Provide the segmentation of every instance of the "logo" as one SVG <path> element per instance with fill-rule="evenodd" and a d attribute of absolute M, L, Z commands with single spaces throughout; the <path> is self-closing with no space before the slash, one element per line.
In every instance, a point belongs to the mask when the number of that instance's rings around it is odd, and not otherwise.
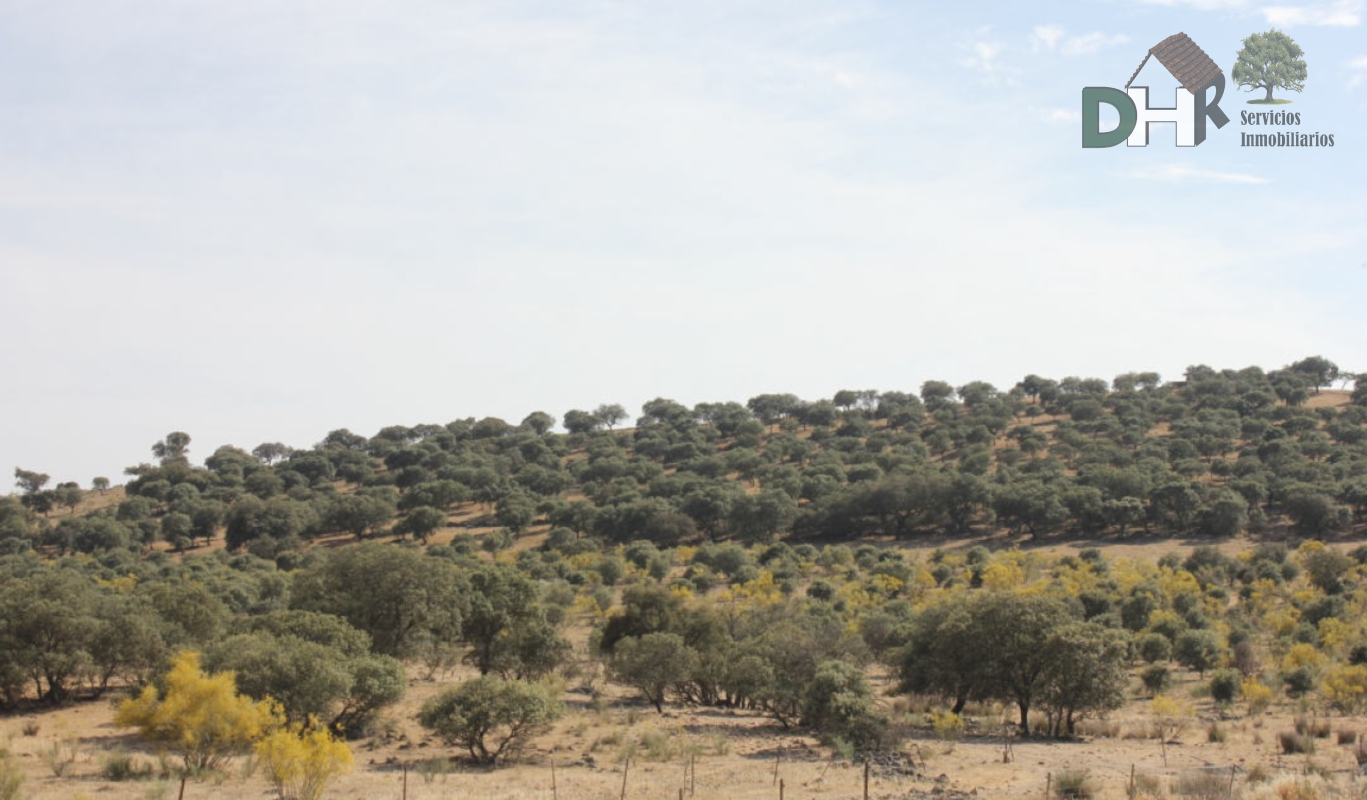
<path fill-rule="evenodd" d="M 1263 33 L 1255 33 L 1244 39 L 1232 70 L 1232 77 L 1237 86 L 1250 92 L 1263 89 L 1265 96 L 1245 101 L 1251 105 L 1280 105 L 1292 103 L 1290 99 L 1273 97 L 1275 89 L 1302 93 L 1308 73 L 1303 51 L 1291 37 L 1273 28 Z M 1240 147 L 1274 147 L 1278 148 L 1331 147 L 1335 145 L 1334 134 L 1317 132 L 1310 133 L 1294 130 L 1303 124 L 1301 112 L 1279 111 L 1245 111 L 1240 112 L 1241 125 L 1258 127 L 1256 131 L 1240 133 Z M 1293 130 L 1268 130 L 1268 127 L 1281 127 Z"/>
<path fill-rule="evenodd" d="M 1219 130 L 1231 121 L 1219 107 L 1226 87 L 1226 77 L 1218 65 L 1183 32 L 1168 37 L 1149 50 L 1123 90 L 1106 87 L 1087 87 L 1082 90 L 1082 147 L 1087 148 L 1109 148 L 1124 142 L 1130 147 L 1147 147 L 1152 123 L 1174 123 L 1177 147 L 1194 147 L 1206 141 L 1208 120 Z M 1262 90 L 1265 96 L 1246 101 L 1252 105 L 1279 105 L 1292 103 L 1290 99 L 1274 97 L 1274 89 L 1302 93 L 1308 73 L 1303 51 L 1289 36 L 1275 29 L 1245 37 L 1231 72 L 1236 87 L 1251 92 Z M 1241 126 L 1255 128 L 1240 134 L 1240 147 L 1311 148 L 1336 146 L 1333 133 L 1295 131 L 1303 124 L 1300 111 L 1243 111 L 1239 113 Z M 1156 59 L 1178 83 L 1173 107 L 1152 107 L 1148 86 L 1132 86 L 1151 58 Z M 1100 129 L 1101 105 L 1113 107 L 1119 118 L 1118 126 L 1105 132 Z M 1214 87 L 1213 99 L 1208 99 L 1208 90 Z M 1268 130 L 1279 127 L 1291 130 Z"/>
<path fill-rule="evenodd" d="M 1246 101 L 1250 104 L 1272 105 L 1292 103 L 1289 99 L 1275 99 L 1273 93 L 1274 89 L 1290 90 L 1299 93 L 1303 91 L 1307 73 L 1307 65 L 1302 57 L 1303 51 L 1290 36 L 1273 28 L 1265 33 L 1255 33 L 1243 40 L 1243 47 L 1239 52 L 1232 71 L 1232 76 L 1237 86 L 1250 92 L 1260 89 L 1265 91 L 1265 97 Z"/>
<path fill-rule="evenodd" d="M 1208 119 L 1219 130 L 1231 121 L 1219 107 L 1226 84 L 1225 75 L 1217 64 L 1184 33 L 1177 33 L 1165 39 L 1150 49 L 1122 91 L 1108 87 L 1086 87 L 1082 93 L 1082 147 L 1087 148 L 1109 148 L 1124 142 L 1131 147 L 1145 147 L 1149 141 L 1149 126 L 1154 123 L 1176 123 L 1176 146 L 1193 147 L 1205 142 Z M 1148 87 L 1131 85 L 1152 56 L 1179 82 L 1174 107 L 1151 107 Z M 1100 106 L 1110 105 L 1119 114 L 1119 124 L 1114 130 L 1100 131 Z M 1207 103 L 1207 89 L 1214 86 L 1214 100 Z"/>

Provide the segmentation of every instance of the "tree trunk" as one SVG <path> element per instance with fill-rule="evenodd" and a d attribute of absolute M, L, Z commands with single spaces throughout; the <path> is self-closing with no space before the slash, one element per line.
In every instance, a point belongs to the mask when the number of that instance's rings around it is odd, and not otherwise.
<path fill-rule="evenodd" d="M 1266 88 L 1266 94 L 1265 101 L 1270 103 L 1273 99 L 1273 88 L 1270 84 L 1264 88 Z"/>
<path fill-rule="evenodd" d="M 1026 701 L 1019 701 L 1020 719 L 1020 726 L 1022 730 L 1022 736 L 1029 736 L 1030 731 L 1028 719 L 1029 709 L 1029 703 Z"/>

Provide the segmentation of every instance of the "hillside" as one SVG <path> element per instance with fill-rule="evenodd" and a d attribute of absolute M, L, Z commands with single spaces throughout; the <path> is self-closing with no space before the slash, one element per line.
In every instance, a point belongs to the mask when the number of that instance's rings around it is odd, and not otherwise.
<path fill-rule="evenodd" d="M 1277 371 L 1189 369 L 1183 381 L 1163 383 L 1154 374 L 1126 374 L 1111 380 L 1028 377 L 1006 392 L 980 381 L 956 388 L 930 380 L 918 392 L 841 391 L 829 400 L 803 401 L 791 395 L 761 395 L 746 402 L 704 403 L 690 409 L 663 398 L 646 403 L 634 429 L 613 430 L 627 415 L 618 405 L 564 414 L 565 433 L 552 432 L 554 418 L 534 411 L 517 426 L 495 418 L 385 428 L 369 438 L 338 429 L 307 450 L 267 443 L 250 451 L 225 446 L 191 467 L 188 434 L 175 432 L 154 447 L 160 463 L 131 466 L 125 489 L 83 493 L 71 485 L 48 490 L 35 482 L 41 473 L 15 470 L 30 490 L 20 500 L 43 517 L 23 513 L 11 502 L 0 516 L 0 548 L 90 552 L 115 548 L 222 544 L 267 558 L 295 557 L 310 542 L 338 536 L 408 535 L 441 544 L 462 533 L 478 534 L 496 549 L 528 535 L 593 536 L 611 544 L 642 539 L 661 545 L 731 539 L 753 544 L 784 535 L 828 541 L 877 537 L 909 540 L 929 536 L 1120 538 L 1133 534 L 1230 536 L 1240 532 L 1352 533 L 1367 508 L 1367 406 L 1352 403 L 1348 392 L 1323 389 L 1338 373 L 1331 363 L 1314 357 Z"/>
<path fill-rule="evenodd" d="M 171 702 L 167 669 L 195 653 L 204 673 L 233 672 L 225 690 L 276 703 L 277 722 L 328 730 L 348 741 L 358 763 L 330 795 L 407 796 L 570 797 L 661 797 L 774 797 L 781 778 L 790 797 L 857 797 L 867 756 L 873 797 L 923 797 L 975 791 L 1006 797 L 1353 797 L 1367 689 L 1367 549 L 1358 545 L 1367 498 L 1367 394 L 1329 388 L 1338 369 L 1315 357 L 1275 371 L 1191 369 L 1176 383 L 1137 373 L 1106 380 L 1027 378 L 1011 389 L 926 382 L 918 393 L 850 391 L 812 402 L 781 394 L 687 408 L 663 398 L 646 404 L 632 428 L 614 405 L 552 417 L 537 411 L 516 426 L 495 418 L 386 428 L 369 438 L 338 429 L 312 447 L 221 448 L 194 466 L 189 434 L 169 433 L 122 486 L 48 488 L 40 472 L 15 470 L 25 492 L 0 502 L 0 710 L 0 782 L 22 778 L 26 797 L 167 797 L 183 771 L 179 744 L 111 710 L 139 692 Z M 256 797 L 271 786 L 244 739 L 208 771 L 194 770 L 187 796 Z M 490 703 L 512 717 L 486 734 L 520 737 L 507 755 L 491 757 L 468 739 L 466 702 Z"/>

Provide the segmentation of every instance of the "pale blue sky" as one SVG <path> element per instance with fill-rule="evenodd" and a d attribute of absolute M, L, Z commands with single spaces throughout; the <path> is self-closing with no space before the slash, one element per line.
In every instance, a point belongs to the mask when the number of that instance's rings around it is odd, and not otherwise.
<path fill-rule="evenodd" d="M 1011 384 L 1025 373 L 1102 376 L 1149 368 L 1175 378 L 1187 364 L 1276 366 L 1318 352 L 1353 370 L 1367 368 L 1361 305 L 1367 283 L 1367 149 L 1367 11 L 1362 0 L 1195 0 L 968 4 L 775 0 L 630 3 L 216 0 L 0 1 L 0 414 L 0 466 L 19 465 L 83 483 L 149 457 L 149 445 L 174 428 L 191 432 L 197 459 L 224 443 L 309 445 L 337 426 L 369 435 L 381 426 L 566 409 L 668 396 L 689 403 L 788 390 L 813 399 L 846 387 L 915 390 L 926 378 Z M 1150 147 L 1082 151 L 1077 117 L 1082 86 L 1123 86 L 1149 46 L 1183 30 L 1229 72 L 1242 38 L 1277 24 L 1305 48 L 1310 80 L 1295 101 L 1304 132 L 1334 133 L 1334 149 L 1281 151 L 1238 147 L 1243 96 L 1230 91 L 1221 105 L 1235 121 L 1199 147 L 1178 150 L 1161 130 Z"/>

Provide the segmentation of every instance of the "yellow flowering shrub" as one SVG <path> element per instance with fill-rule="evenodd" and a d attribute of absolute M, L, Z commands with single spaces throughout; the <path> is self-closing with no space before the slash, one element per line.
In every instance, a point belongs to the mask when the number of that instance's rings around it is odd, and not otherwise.
<path fill-rule="evenodd" d="M 1158 694 L 1151 700 L 1150 711 L 1154 718 L 1160 737 L 1164 741 L 1169 740 L 1188 724 L 1194 715 L 1194 710 L 1189 703 L 1164 694 Z"/>
<path fill-rule="evenodd" d="M 1339 618 L 1333 617 L 1326 617 L 1319 622 L 1317 626 L 1318 637 L 1322 648 L 1327 652 L 1336 653 L 1342 650 L 1351 637 L 1352 631 L 1349 625 Z"/>
<path fill-rule="evenodd" d="M 1354 714 L 1361 710 L 1367 698 L 1367 666 L 1353 664 L 1336 667 L 1325 676 L 1323 687 L 1324 696 L 1335 708 L 1350 714 Z"/>
<path fill-rule="evenodd" d="M 200 668 L 199 653 L 185 650 L 177 655 L 165 680 L 166 693 L 162 697 L 154 686 L 145 688 L 139 696 L 122 702 L 115 715 L 116 725 L 136 728 L 145 739 L 180 755 L 187 769 L 193 771 L 216 769 L 230 756 L 248 749 L 257 740 L 279 726 L 282 717 L 278 705 L 269 701 L 258 702 L 237 693 L 233 672 L 207 674 Z"/>
<path fill-rule="evenodd" d="M 1242 682 L 1242 694 L 1249 707 L 1250 715 L 1259 715 L 1266 712 L 1270 706 L 1275 696 L 1273 689 L 1251 675 Z"/>
<path fill-rule="evenodd" d="M 334 737 L 326 728 L 316 725 L 308 729 L 293 727 L 278 729 L 257 743 L 254 749 L 267 776 L 281 798 L 292 798 L 296 800 L 318 800 L 329 781 L 350 770 L 353 763 L 353 755 L 346 743 Z"/>
<path fill-rule="evenodd" d="M 1018 565 L 1014 563 L 993 563 L 986 567 L 982 574 L 982 586 L 986 589 L 996 591 L 1012 589 L 1024 584 L 1025 576 L 1024 570 Z"/>
<path fill-rule="evenodd" d="M 1301 667 L 1308 667 L 1312 669 L 1317 669 L 1321 667 L 1325 659 L 1324 655 L 1312 645 L 1305 643 L 1297 643 L 1291 647 L 1282 660 L 1282 672 L 1291 672 Z"/>

